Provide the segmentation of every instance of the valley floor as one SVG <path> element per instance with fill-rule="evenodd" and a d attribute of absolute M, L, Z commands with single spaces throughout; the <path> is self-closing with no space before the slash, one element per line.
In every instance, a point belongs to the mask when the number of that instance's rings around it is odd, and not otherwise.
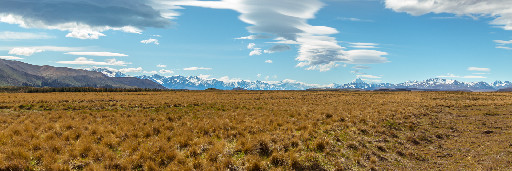
<path fill-rule="evenodd" d="M 185 92 L 86 93 L 58 93 L 28 94 L 0 93 L 0 170 L 165 170 L 367 170 L 371 169 L 384 170 L 512 170 L 512 93 L 415 92 L 322 92 L 288 91 L 191 91 Z"/>

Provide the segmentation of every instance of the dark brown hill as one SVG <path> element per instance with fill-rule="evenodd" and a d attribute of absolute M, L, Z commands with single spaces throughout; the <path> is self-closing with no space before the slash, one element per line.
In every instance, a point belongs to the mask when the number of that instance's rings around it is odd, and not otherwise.
<path fill-rule="evenodd" d="M 145 80 L 133 77 L 117 78 L 110 78 L 99 72 L 90 71 L 60 67 L 31 65 L 23 62 L 0 59 L 0 86 L 21 86 L 44 87 L 86 87 L 109 88 L 140 88 L 165 89 L 164 87 L 149 80 Z"/>

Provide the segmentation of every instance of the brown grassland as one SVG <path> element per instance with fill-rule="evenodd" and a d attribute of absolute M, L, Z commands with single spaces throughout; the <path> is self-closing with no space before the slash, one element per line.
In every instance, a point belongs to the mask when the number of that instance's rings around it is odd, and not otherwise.
<path fill-rule="evenodd" d="M 512 93 L 416 92 L 318 92 L 296 91 L 192 91 L 188 92 L 77 93 L 52 93 L 32 94 L 0 93 L 0 170 L 421 170 L 512 170 Z"/>

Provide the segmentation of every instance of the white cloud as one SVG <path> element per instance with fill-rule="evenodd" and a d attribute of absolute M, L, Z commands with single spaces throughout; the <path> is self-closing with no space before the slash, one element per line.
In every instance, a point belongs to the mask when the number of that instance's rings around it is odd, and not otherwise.
<path fill-rule="evenodd" d="M 158 74 L 158 72 L 156 71 L 143 71 L 144 74 Z"/>
<path fill-rule="evenodd" d="M 205 70 L 210 70 L 213 68 L 199 67 L 191 67 L 187 68 L 182 69 L 188 71 Z"/>
<path fill-rule="evenodd" d="M 152 44 L 159 45 L 159 40 L 151 38 L 149 39 L 140 41 L 142 42 L 140 43 L 147 44 Z"/>
<path fill-rule="evenodd" d="M 366 79 L 360 79 L 367 82 L 378 83 L 383 81 L 381 80 L 367 79 Z"/>
<path fill-rule="evenodd" d="M 249 55 L 252 56 L 256 56 L 261 55 L 263 51 L 259 48 L 254 48 L 253 51 L 251 51 Z"/>
<path fill-rule="evenodd" d="M 476 76 L 472 75 L 466 76 L 459 76 L 452 74 L 449 73 L 445 75 L 437 76 L 439 78 L 456 78 L 471 79 L 484 79 L 488 77 L 480 76 Z"/>
<path fill-rule="evenodd" d="M 85 49 L 82 47 L 68 47 L 48 46 L 32 46 L 30 47 L 0 47 L 0 50 L 9 50 L 9 54 L 14 55 L 26 56 L 30 56 L 36 53 L 38 53 L 46 51 L 55 51 L 57 52 L 72 51 Z"/>
<path fill-rule="evenodd" d="M 137 67 L 139 68 L 124 68 L 119 70 L 119 72 L 126 73 L 138 73 L 143 71 L 143 68 L 141 67 Z"/>
<path fill-rule="evenodd" d="M 238 78 L 230 78 L 229 76 L 226 76 L 219 78 L 216 80 L 222 81 L 228 83 L 242 81 L 242 79 Z M 245 80 L 248 81 L 250 80 Z"/>
<path fill-rule="evenodd" d="M 273 46 L 269 49 L 264 51 L 264 53 L 273 53 L 286 51 L 291 49 L 290 46 L 286 45 L 275 45 Z"/>
<path fill-rule="evenodd" d="M 246 28 L 253 34 L 270 34 L 277 37 L 276 42 L 270 42 L 275 43 L 291 45 L 299 45 L 299 53 L 296 59 L 298 62 L 297 67 L 306 67 L 307 70 L 314 70 L 327 71 L 337 66 L 339 62 L 345 62 L 349 60 L 344 55 L 343 47 L 340 46 L 335 38 L 330 35 L 339 33 L 335 28 L 324 26 L 314 26 L 307 23 L 307 20 L 315 18 L 315 14 L 325 5 L 319 0 L 280 0 L 282 1 L 271 0 L 246 1 L 239 0 L 203 1 L 189 0 L 185 1 L 174 1 L 166 3 L 172 6 L 193 6 L 220 9 L 231 9 L 241 13 L 239 19 L 246 23 L 253 25 Z M 369 56 L 365 55 L 353 56 L 350 57 L 354 61 L 373 61 L 364 59 L 359 60 L 354 58 Z M 249 55 L 261 55 L 261 49 L 257 50 L 253 50 Z M 388 61 L 384 57 L 378 56 L 385 59 L 377 60 L 377 62 Z M 249 39 L 252 37 L 245 37 L 239 39 Z M 372 51 L 363 51 L 367 53 Z"/>
<path fill-rule="evenodd" d="M 270 63 L 270 64 L 274 62 L 271 60 L 266 60 L 265 63 Z"/>
<path fill-rule="evenodd" d="M 249 43 L 247 47 L 249 49 L 254 49 L 256 45 L 255 43 Z"/>
<path fill-rule="evenodd" d="M 3 31 L 5 32 L 0 32 L 0 40 L 24 40 L 43 39 L 51 39 L 56 37 L 52 36 L 51 36 L 46 33 L 37 33 L 21 32 L 17 32 Z"/>
<path fill-rule="evenodd" d="M 210 78 L 211 75 L 206 75 L 200 74 L 198 77 L 202 79 L 206 79 L 205 80 Z"/>
<path fill-rule="evenodd" d="M 129 55 L 119 53 L 105 52 L 68 52 L 64 54 L 66 54 L 70 55 L 83 56 L 94 56 L 111 57 L 125 57 Z"/>
<path fill-rule="evenodd" d="M 378 48 L 377 46 L 379 45 L 375 43 L 350 43 L 350 47 L 354 48 L 363 49 L 369 49 Z"/>
<path fill-rule="evenodd" d="M 373 22 L 373 20 L 369 20 L 357 18 L 351 17 L 339 17 L 336 19 L 340 20 L 345 21 L 362 22 Z"/>
<path fill-rule="evenodd" d="M 164 74 L 173 74 L 174 72 L 175 71 L 162 69 L 159 71 L 159 73 Z"/>
<path fill-rule="evenodd" d="M 448 74 L 439 76 L 436 77 L 441 78 L 460 78 L 460 76 L 457 76 L 453 74 L 449 73 Z"/>
<path fill-rule="evenodd" d="M 382 78 L 382 77 L 371 75 L 357 75 L 358 78 L 367 78 L 374 79 L 378 79 Z"/>
<path fill-rule="evenodd" d="M 502 45 L 512 44 L 512 40 L 504 41 L 506 40 L 494 40 L 495 43 Z"/>
<path fill-rule="evenodd" d="M 104 62 L 97 62 L 91 59 L 88 59 L 84 57 L 79 57 L 72 61 L 58 61 L 57 63 L 61 64 L 80 65 L 94 65 L 113 66 L 125 66 L 128 64 L 132 64 L 122 61 L 118 61 L 115 59 L 109 59 Z"/>
<path fill-rule="evenodd" d="M 163 68 L 166 68 L 167 66 L 168 65 L 164 65 L 160 64 L 155 67 Z"/>
<path fill-rule="evenodd" d="M 398 12 L 405 12 L 416 16 L 431 13 L 451 13 L 460 16 L 470 16 L 475 18 L 482 17 L 492 17 L 495 19 L 489 23 L 501 27 L 506 30 L 512 30 L 512 1 L 508 0 L 385 0 L 386 7 Z"/>
<path fill-rule="evenodd" d="M 494 42 L 498 44 L 496 47 L 496 48 L 501 49 L 512 50 L 512 48 L 510 47 L 508 47 L 505 45 L 512 44 L 512 40 L 507 41 L 503 40 L 494 40 Z"/>
<path fill-rule="evenodd" d="M 386 63 L 390 61 L 386 60 L 388 59 L 382 56 L 388 55 L 388 53 L 374 50 L 351 50 L 349 51 L 344 51 L 347 60 L 346 63 L 353 64 L 369 64 L 382 63 Z"/>
<path fill-rule="evenodd" d="M 380 44 L 372 43 L 362 43 L 356 42 L 358 43 L 350 43 L 351 45 L 358 46 L 377 46 Z"/>
<path fill-rule="evenodd" d="M 496 48 L 501 49 L 512 50 L 512 48 L 511 47 L 501 46 L 496 46 Z"/>
<path fill-rule="evenodd" d="M 262 74 L 257 74 L 257 76 L 258 78 L 262 76 Z"/>
<path fill-rule="evenodd" d="M 272 38 L 272 36 L 264 35 L 251 35 L 249 36 L 237 38 L 234 39 L 243 40 L 248 40 L 263 39 L 268 39 Z"/>
<path fill-rule="evenodd" d="M 0 56 L 0 59 L 15 60 L 20 60 L 25 58 L 22 58 L 14 56 Z"/>
<path fill-rule="evenodd" d="M 353 48 L 364 49 L 371 49 L 376 48 L 378 47 L 372 46 L 349 46 Z"/>
<path fill-rule="evenodd" d="M 488 68 L 471 67 L 470 67 L 466 70 L 471 71 L 485 72 L 489 72 L 492 70 Z"/>
<path fill-rule="evenodd" d="M 368 69 L 372 68 L 368 66 L 356 65 L 358 66 L 354 66 L 353 69 Z"/>
<path fill-rule="evenodd" d="M 461 78 L 474 79 L 485 79 L 488 77 L 480 76 L 465 76 Z"/>
<path fill-rule="evenodd" d="M 45 51 L 41 49 L 29 48 L 15 48 L 11 49 L 8 53 L 8 54 L 15 55 L 28 56 L 32 56 L 33 54 L 42 52 Z"/>
<path fill-rule="evenodd" d="M 19 25 L 24 28 L 34 28 L 67 31 L 69 33 L 65 36 L 82 39 L 96 39 L 106 35 L 101 33 L 110 30 L 127 32 L 128 33 L 139 33 L 145 28 L 151 27 L 158 28 L 162 28 L 170 24 L 170 19 L 178 15 L 174 10 L 180 8 L 167 6 L 164 10 L 158 0 L 131 1 L 121 0 L 110 0 L 99 3 L 93 0 L 67 1 L 52 1 L 28 0 L 26 1 L 7 1 L 2 3 L 2 8 L 0 8 L 0 22 Z"/>

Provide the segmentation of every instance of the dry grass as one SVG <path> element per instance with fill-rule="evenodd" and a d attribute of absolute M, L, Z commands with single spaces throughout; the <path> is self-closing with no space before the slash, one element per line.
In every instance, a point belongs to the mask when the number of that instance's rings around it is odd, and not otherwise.
<path fill-rule="evenodd" d="M 0 170 L 193 170 L 387 170 L 420 169 L 505 170 L 512 169 L 512 93 L 406 92 L 381 93 L 373 92 L 295 92 L 223 91 L 199 92 L 95 93 L 0 94 Z"/>

